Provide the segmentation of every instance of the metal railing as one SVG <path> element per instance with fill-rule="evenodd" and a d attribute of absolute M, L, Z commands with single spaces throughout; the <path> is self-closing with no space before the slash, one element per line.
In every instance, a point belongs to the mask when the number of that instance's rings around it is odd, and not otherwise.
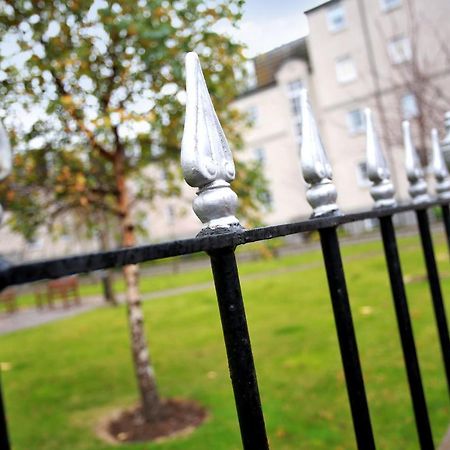
<path fill-rule="evenodd" d="M 236 247 L 248 243 L 315 230 L 319 233 L 356 439 L 358 449 L 376 449 L 347 289 L 337 230 L 340 225 L 367 219 L 377 219 L 379 223 L 415 418 L 421 449 L 433 449 L 434 444 L 408 306 L 393 221 L 395 214 L 412 211 L 416 214 L 448 385 L 450 391 L 450 340 L 439 276 L 433 246 L 428 209 L 440 207 L 450 249 L 450 177 L 443 159 L 436 130 L 432 132 L 433 166 L 436 178 L 437 199 L 429 198 L 423 171 L 413 144 L 408 122 L 403 125 L 407 172 L 412 202 L 405 205 L 396 204 L 388 167 L 375 131 L 370 111 L 366 109 L 368 177 L 372 181 L 371 194 L 375 203 L 373 209 L 351 214 L 341 214 L 336 203 L 337 192 L 332 182 L 332 174 L 305 91 L 301 100 L 303 138 L 301 164 L 305 180 L 309 185 L 306 197 L 314 210 L 310 220 L 247 230 L 241 227 L 235 213 L 238 199 L 229 184 L 235 177 L 233 159 L 210 99 L 197 56 L 192 53 L 187 56 L 187 112 L 182 148 L 182 164 L 186 182 L 199 189 L 194 204 L 194 210 L 205 226 L 196 238 L 50 260 L 0 268 L 0 289 L 13 285 L 131 264 L 206 251 L 210 257 L 218 304 L 243 445 L 244 449 L 269 449 L 257 380 L 235 254 Z M 5 416 L 0 396 L 0 448 L 9 449 Z"/>

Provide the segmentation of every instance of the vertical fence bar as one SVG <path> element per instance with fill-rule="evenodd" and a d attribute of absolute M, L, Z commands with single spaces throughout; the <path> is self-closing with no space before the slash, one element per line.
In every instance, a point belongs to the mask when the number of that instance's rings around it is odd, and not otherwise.
<path fill-rule="evenodd" d="M 441 288 L 438 270 L 435 257 L 427 209 L 418 209 L 416 213 L 420 234 L 421 242 L 425 260 L 435 318 L 437 325 L 442 354 L 444 364 L 446 373 L 448 391 L 450 392 L 450 342 L 448 326 Z"/>
<path fill-rule="evenodd" d="M 250 340 L 234 251 L 231 247 L 210 252 L 211 263 L 217 295 L 230 372 L 244 449 L 259 449 L 264 450 L 269 448 L 266 434 Z"/>
<path fill-rule="evenodd" d="M 340 349 L 353 420 L 354 427 L 358 448 L 362 450 L 375 449 L 375 445 L 365 388 L 356 339 L 351 311 L 348 296 L 345 278 L 336 229 L 333 227 L 320 230 L 320 236 L 324 260 L 335 320 Z"/>
<path fill-rule="evenodd" d="M 358 449 L 370 450 L 375 449 L 375 444 L 356 339 L 339 244 L 335 227 L 330 227 L 319 230 L 324 260 L 342 360 Z M 323 147 L 307 96 L 307 91 L 303 90 L 301 96 L 302 126 L 302 139 L 301 162 L 304 179 L 309 185 L 306 195 L 308 201 L 313 209 L 313 216 L 318 216 L 338 214 L 338 207 L 336 203 L 337 193 L 332 181 L 332 171 L 325 151 Z"/>
<path fill-rule="evenodd" d="M 3 125 L 0 121 L 0 180 L 2 180 L 11 173 L 12 165 L 12 156 L 9 138 Z M 0 449 L 9 450 L 10 446 L 4 402 L 2 394 L 1 377 L 0 378 Z M 0 205 L 0 222 L 1 222 L 3 211 Z M 4 261 L 0 259 L 0 265 L 4 265 Z M 0 287 L 0 292 L 3 290 L 4 286 Z"/>
<path fill-rule="evenodd" d="M 397 244 L 395 232 L 391 216 L 380 217 L 380 223 L 384 249 L 389 275 L 394 305 L 401 342 L 415 418 L 421 449 L 425 450 L 434 448 L 433 438 L 424 391 L 421 377 L 420 368 L 415 345 L 411 321 L 407 301 Z"/>
<path fill-rule="evenodd" d="M 193 204 L 194 211 L 204 225 L 199 235 L 208 235 L 226 232 L 239 232 L 243 229 L 235 215 L 238 200 L 229 183 L 235 178 L 235 168 L 231 152 L 211 101 L 198 58 L 195 53 L 189 53 L 186 58 L 186 88 L 187 98 L 185 122 L 181 153 L 181 160 L 184 177 L 189 185 L 199 188 Z M 217 296 L 230 373 L 240 428 L 244 450 L 268 450 L 269 446 L 266 433 L 249 334 L 241 291 L 234 249 L 230 247 L 209 252 Z"/>
<path fill-rule="evenodd" d="M 420 445 L 422 450 L 434 449 L 433 438 L 422 381 L 406 294 L 401 267 L 392 215 L 387 215 L 379 218 L 385 257 L 388 270 L 392 294 L 404 359 Z M 386 160 L 373 122 L 371 110 L 367 108 L 365 112 L 366 120 L 366 151 L 368 176 L 372 184 L 370 192 L 373 199 L 375 208 L 391 208 L 396 205 L 394 186 L 390 179 L 390 171 Z"/>
<path fill-rule="evenodd" d="M 435 318 L 437 326 L 443 360 L 445 368 L 447 383 L 447 387 L 450 394 L 450 341 L 447 321 L 437 266 L 434 251 L 429 221 L 428 213 L 425 206 L 416 210 L 416 214 L 428 278 L 428 282 L 431 294 Z M 416 150 L 413 143 L 409 121 L 404 121 L 402 125 L 403 129 L 406 168 L 409 185 L 409 193 L 413 201 L 417 205 L 421 205 L 430 200 L 427 190 L 427 184 L 425 180 L 424 173 Z M 437 131 L 432 132 L 433 152 L 433 162 L 436 166 L 437 151 L 441 149 L 436 149 Z M 440 170 L 439 178 L 443 175 L 442 162 L 439 162 Z"/>
<path fill-rule="evenodd" d="M 1 379 L 0 382 L 0 449 L 5 450 L 10 450 L 10 445 L 8 432 L 7 425 L 6 415 L 3 398 L 2 394 Z"/>
<path fill-rule="evenodd" d="M 442 206 L 441 204 L 442 218 L 443 222 L 446 236 L 448 250 L 449 250 L 450 253 L 450 212 L 449 205 L 447 204 L 443 204 Z"/>

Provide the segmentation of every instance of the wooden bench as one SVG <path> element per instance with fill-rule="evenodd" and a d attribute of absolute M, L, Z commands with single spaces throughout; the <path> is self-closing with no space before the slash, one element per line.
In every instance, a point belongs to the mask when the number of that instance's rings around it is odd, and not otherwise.
<path fill-rule="evenodd" d="M 71 298 L 73 305 L 81 305 L 81 298 L 79 292 L 79 285 L 78 276 L 75 275 L 52 280 L 47 283 L 45 292 L 39 291 L 35 291 L 36 303 L 38 309 L 42 309 L 45 304 L 50 308 L 54 307 L 55 300 L 59 298 L 62 299 L 63 305 L 67 309 L 71 303 Z"/>

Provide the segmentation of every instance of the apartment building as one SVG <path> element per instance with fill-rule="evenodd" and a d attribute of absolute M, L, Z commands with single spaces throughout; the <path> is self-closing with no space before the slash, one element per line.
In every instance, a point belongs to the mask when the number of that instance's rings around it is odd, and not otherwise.
<path fill-rule="evenodd" d="M 450 2 L 443 0 L 331 0 L 306 12 L 310 28 L 308 39 L 308 51 L 312 67 L 322 137 L 332 163 L 339 195 L 339 203 L 344 210 L 365 207 L 370 201 L 364 159 L 365 140 L 363 108 L 369 105 L 372 109 L 391 164 L 393 180 L 401 199 L 407 198 L 407 182 L 404 169 L 401 133 L 401 120 L 407 119 L 411 120 L 418 148 L 425 159 L 429 143 L 428 137 L 432 126 L 439 126 L 442 136 L 444 112 L 450 108 L 450 30 L 446 22 L 450 12 Z"/>
<path fill-rule="evenodd" d="M 309 90 L 322 138 L 333 168 L 339 206 L 346 211 L 364 208 L 371 204 L 365 160 L 365 136 L 364 107 L 370 107 L 391 166 L 392 176 L 400 201 L 408 198 L 401 130 L 402 119 L 411 120 L 418 148 L 425 158 L 429 144 L 428 136 L 432 126 L 439 126 L 442 134 L 444 112 L 450 109 L 450 30 L 445 22 L 450 13 L 450 2 L 446 0 L 434 0 L 427 2 L 420 0 L 330 0 L 306 12 L 310 29 L 308 37 L 254 58 L 256 87 L 243 94 L 234 104 L 254 117 L 254 127 L 245 134 L 247 153 L 263 160 L 272 200 L 272 212 L 266 215 L 267 222 L 290 221 L 308 214 L 310 209 L 304 200 L 304 184 L 299 173 L 299 151 L 301 143 L 301 119 L 298 106 L 298 93 L 302 86 Z"/>

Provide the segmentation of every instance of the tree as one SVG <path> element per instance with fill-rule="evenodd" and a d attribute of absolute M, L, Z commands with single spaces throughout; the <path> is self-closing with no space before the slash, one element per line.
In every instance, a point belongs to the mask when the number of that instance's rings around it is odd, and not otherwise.
<path fill-rule="evenodd" d="M 417 138 L 417 148 L 423 165 L 427 166 L 429 156 L 430 130 L 435 127 L 442 127 L 444 114 L 450 109 L 450 97 L 443 85 L 443 75 L 446 74 L 448 86 L 450 73 L 448 66 L 450 59 L 450 47 L 448 43 L 448 30 L 439 28 L 419 9 L 424 6 L 413 0 L 405 0 L 404 5 L 406 21 L 399 29 L 405 28 L 406 32 L 404 36 L 398 36 L 399 24 L 393 16 L 388 33 L 378 24 L 377 29 L 385 42 L 389 42 L 388 36 L 396 36 L 399 40 L 397 45 L 390 49 L 386 47 L 386 58 L 392 61 L 395 55 L 398 59 L 397 63 L 391 64 L 390 71 L 378 74 L 382 82 L 387 82 L 392 86 L 395 99 L 395 103 L 379 101 L 377 107 L 382 123 L 384 138 L 387 148 L 393 145 L 402 145 L 402 137 L 399 118 L 410 120 L 415 129 Z"/>
<path fill-rule="evenodd" d="M 117 1 L 111 4 L 103 1 L 71 0 L 45 0 L 31 1 L 1 0 L 0 5 L 0 41 L 9 43 L 17 54 L 2 57 L 0 74 L 3 115 L 15 144 L 15 170 L 8 188 L 3 191 L 7 208 L 13 212 L 16 228 L 29 235 L 40 225 L 66 211 L 81 209 L 90 217 L 92 212 L 99 210 L 119 223 L 120 245 L 128 248 L 136 243 L 136 204 L 141 201 L 150 201 L 157 195 L 176 194 L 179 184 L 179 155 L 184 107 L 183 55 L 194 49 L 203 57 L 203 69 L 218 113 L 229 140 L 239 148 L 241 142 L 236 125 L 242 116 L 228 107 L 238 90 L 233 74 L 243 61 L 242 48 L 225 35 L 214 31 L 214 25 L 220 20 L 236 23 L 241 15 L 242 0 L 219 0 L 211 2 L 188 0 L 173 2 L 157 0 Z M 133 357 L 145 420 L 157 420 L 161 404 L 145 339 L 138 283 L 138 266 L 130 265 L 123 268 Z M 247 212 L 257 207 L 251 189 L 261 186 L 256 180 L 253 185 L 241 184 L 240 195 Z M 166 171 L 169 182 L 162 189 L 148 169 L 149 165 Z M 240 164 L 240 176 L 257 180 L 257 168 Z"/>

